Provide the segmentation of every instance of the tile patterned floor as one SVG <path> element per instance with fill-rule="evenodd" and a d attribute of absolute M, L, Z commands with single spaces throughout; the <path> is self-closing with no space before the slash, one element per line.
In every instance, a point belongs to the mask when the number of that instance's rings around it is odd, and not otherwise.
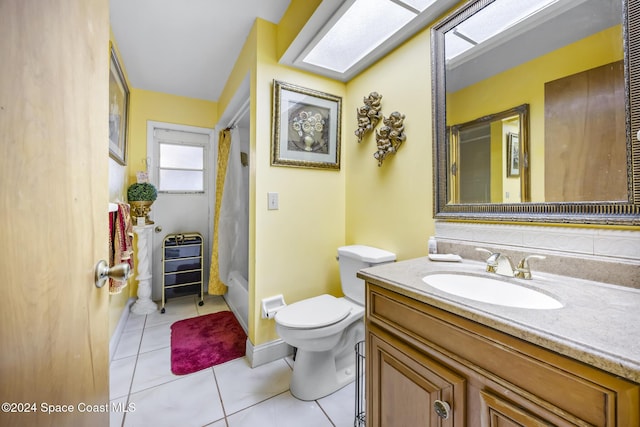
<path fill-rule="evenodd" d="M 222 297 L 207 297 L 202 307 L 197 305 L 195 295 L 172 300 L 166 304 L 166 314 L 155 313 L 144 316 L 130 315 L 110 366 L 110 397 L 113 407 L 123 409 L 111 413 L 110 423 L 112 427 L 161 426 L 262 427 L 290 427 L 303 425 L 307 427 L 353 427 L 355 388 L 353 383 L 331 395 L 316 401 L 306 402 L 293 398 L 288 389 L 293 361 L 288 357 L 252 369 L 244 357 L 188 375 L 178 376 L 172 374 L 170 368 L 170 327 L 175 321 L 228 309 Z"/>

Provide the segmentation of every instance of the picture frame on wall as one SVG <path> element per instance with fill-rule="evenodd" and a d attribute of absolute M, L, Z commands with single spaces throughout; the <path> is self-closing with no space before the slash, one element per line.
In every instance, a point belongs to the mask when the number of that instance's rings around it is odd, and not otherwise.
<path fill-rule="evenodd" d="M 126 165 L 129 98 L 129 90 L 121 67 L 119 62 L 113 45 L 110 45 L 110 58 L 109 91 L 109 149 L 110 157 L 122 165 Z"/>
<path fill-rule="evenodd" d="M 519 134 L 510 132 L 507 135 L 507 177 L 518 177 L 520 174 L 520 153 Z"/>
<path fill-rule="evenodd" d="M 341 121 L 342 98 L 337 96 L 287 83 L 274 79 L 273 86 L 273 128 L 271 165 L 307 168 L 315 168 L 340 170 Z"/>

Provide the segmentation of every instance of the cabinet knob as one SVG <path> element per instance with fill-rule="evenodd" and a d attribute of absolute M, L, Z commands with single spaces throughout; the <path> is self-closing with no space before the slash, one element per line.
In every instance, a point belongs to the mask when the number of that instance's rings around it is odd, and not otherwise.
<path fill-rule="evenodd" d="M 451 409 L 450 405 L 446 402 L 440 400 L 436 400 L 433 405 L 434 409 L 436 413 L 441 419 L 445 419 L 445 420 L 449 418 Z"/>

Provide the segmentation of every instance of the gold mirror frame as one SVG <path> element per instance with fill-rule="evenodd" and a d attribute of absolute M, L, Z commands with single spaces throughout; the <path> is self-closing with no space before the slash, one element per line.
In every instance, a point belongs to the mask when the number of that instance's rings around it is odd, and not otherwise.
<path fill-rule="evenodd" d="M 552 223 L 602 224 L 621 225 L 640 225 L 640 144 L 636 136 L 640 128 L 640 85 L 631 85 L 630 82 L 640 82 L 640 3 L 623 0 L 623 37 L 626 108 L 627 172 L 627 187 L 628 201 L 612 202 L 607 201 L 587 202 L 524 203 L 502 204 L 455 204 L 447 202 L 451 184 L 448 179 L 449 150 L 448 135 L 446 124 L 446 101 L 444 46 L 444 34 L 481 9 L 495 0 L 471 0 L 446 17 L 434 26 L 431 31 L 432 79 L 432 90 L 434 130 L 433 156 L 434 168 L 434 215 L 435 219 L 482 221 Z"/>

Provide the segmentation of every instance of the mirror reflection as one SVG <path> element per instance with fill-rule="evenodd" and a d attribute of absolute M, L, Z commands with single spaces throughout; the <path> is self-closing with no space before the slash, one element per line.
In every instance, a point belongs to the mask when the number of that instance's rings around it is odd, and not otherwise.
<path fill-rule="evenodd" d="M 529 106 L 525 104 L 503 112 L 488 115 L 466 123 L 451 126 L 449 181 L 452 193 L 449 199 L 455 203 L 517 203 L 529 200 L 528 188 L 529 180 L 525 173 L 521 173 L 528 158 L 528 124 Z"/>
<path fill-rule="evenodd" d="M 446 127 L 449 140 L 447 173 L 448 202 L 456 204 L 485 203 L 628 201 L 627 145 L 622 3 L 618 0 L 497 0 L 446 29 L 444 39 Z M 527 105 L 525 132 L 520 111 L 514 112 L 514 106 Z"/>

